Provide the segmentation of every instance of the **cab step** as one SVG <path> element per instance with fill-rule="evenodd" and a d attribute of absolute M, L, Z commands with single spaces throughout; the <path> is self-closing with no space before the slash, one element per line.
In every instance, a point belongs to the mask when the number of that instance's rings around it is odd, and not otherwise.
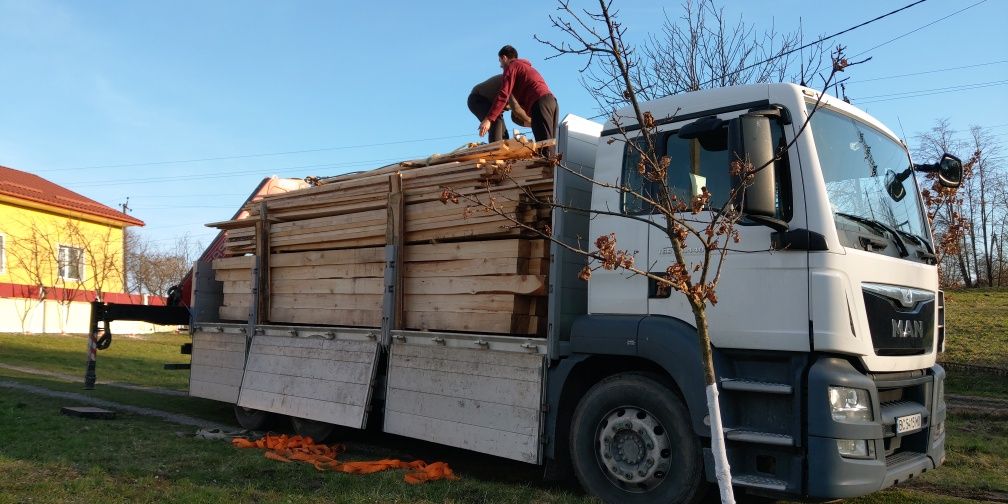
<path fill-rule="evenodd" d="M 778 446 L 794 446 L 794 442 L 791 435 L 771 433 L 730 428 L 726 428 L 724 432 L 725 439 L 733 441 Z"/>
<path fill-rule="evenodd" d="M 732 485 L 742 486 L 777 492 L 785 492 L 787 489 L 787 482 L 772 477 L 747 474 L 732 476 Z"/>

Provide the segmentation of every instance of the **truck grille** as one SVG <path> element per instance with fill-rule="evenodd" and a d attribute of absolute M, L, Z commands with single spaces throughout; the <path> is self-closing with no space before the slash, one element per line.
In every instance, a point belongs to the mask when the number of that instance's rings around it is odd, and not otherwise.
<path fill-rule="evenodd" d="M 934 346 L 935 294 L 929 291 L 877 284 L 862 284 L 867 318 L 876 355 L 884 356 L 915 355 L 929 353 Z"/>

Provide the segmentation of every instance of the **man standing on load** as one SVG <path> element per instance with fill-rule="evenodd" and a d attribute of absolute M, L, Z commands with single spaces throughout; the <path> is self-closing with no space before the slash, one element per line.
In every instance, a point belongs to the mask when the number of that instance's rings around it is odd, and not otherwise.
<path fill-rule="evenodd" d="M 473 87 L 467 101 L 468 107 L 478 120 L 482 120 L 487 114 L 500 89 L 503 78 L 502 74 L 497 74 Z M 505 110 L 510 107 L 512 121 L 521 127 L 530 127 L 531 120 L 526 113 L 516 102 L 512 95 Z M 503 115 L 493 121 L 489 130 L 488 142 L 494 142 L 509 138 Z"/>
<path fill-rule="evenodd" d="M 480 124 L 479 130 L 480 136 L 486 135 L 494 121 L 502 114 L 509 97 L 513 95 L 517 103 L 531 116 L 531 126 L 536 141 L 555 139 L 558 120 L 558 107 L 556 99 L 541 76 L 526 59 L 519 59 L 516 49 L 507 44 L 498 53 L 500 63 L 503 73 L 500 89 L 487 114 Z M 548 156 L 554 156 L 555 149 L 551 147 L 543 153 Z"/>

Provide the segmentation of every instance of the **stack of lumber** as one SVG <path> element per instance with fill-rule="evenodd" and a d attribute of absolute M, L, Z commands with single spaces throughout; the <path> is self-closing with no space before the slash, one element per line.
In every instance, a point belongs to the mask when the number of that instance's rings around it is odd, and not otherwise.
<path fill-rule="evenodd" d="M 546 144 L 507 140 L 463 149 L 450 154 L 395 164 L 374 170 L 324 179 L 314 187 L 271 196 L 249 206 L 246 219 L 207 224 L 227 231 L 226 257 L 214 261 L 215 278 L 223 283 L 224 294 L 219 316 L 225 320 L 247 320 L 253 307 L 258 306 L 259 322 L 376 327 L 381 326 L 387 243 L 401 246 L 401 310 L 397 318 L 399 328 L 534 335 L 544 333 L 549 246 L 534 230 L 548 230 L 551 220 L 550 202 L 553 190 L 552 166 L 534 153 Z M 257 262 L 265 278 L 252 277 Z"/>

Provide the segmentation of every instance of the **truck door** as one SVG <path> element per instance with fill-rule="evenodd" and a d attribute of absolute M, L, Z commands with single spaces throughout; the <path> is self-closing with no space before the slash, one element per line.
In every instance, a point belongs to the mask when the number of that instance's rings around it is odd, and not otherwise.
<path fill-rule="evenodd" d="M 719 302 L 708 310 L 712 341 L 715 346 L 726 348 L 809 351 L 808 304 L 808 251 L 771 250 L 772 228 L 742 219 L 737 227 L 740 239 L 738 243 L 730 242 L 716 292 Z M 671 160 L 667 182 L 677 196 L 688 200 L 694 192 L 705 186 L 712 193 L 711 208 L 721 208 L 731 190 L 727 141 L 727 121 L 747 111 L 742 110 L 720 115 L 725 122 L 723 127 L 702 139 L 683 139 L 676 134 L 689 120 L 677 123 L 660 137 L 661 149 Z M 776 217 L 790 224 L 790 229 L 805 228 L 804 201 L 796 147 L 792 147 L 785 158 L 775 164 L 778 193 Z M 651 282 L 648 295 L 648 314 L 677 317 L 693 325 L 693 315 L 685 298 L 680 292 L 658 295 L 655 282 Z M 653 227 L 649 230 L 648 265 L 651 272 L 664 272 L 675 260 L 671 242 L 664 231 Z M 794 135 L 794 126 L 774 118 L 772 122 L 775 145 L 784 146 Z M 690 239 L 684 252 L 686 260 L 692 264 L 702 264 L 703 251 L 698 240 Z M 713 215 L 710 211 L 692 215 L 687 211 L 682 214 L 692 220 L 694 229 L 703 230 Z M 719 265 L 715 256 L 710 266 L 712 271 Z"/>

